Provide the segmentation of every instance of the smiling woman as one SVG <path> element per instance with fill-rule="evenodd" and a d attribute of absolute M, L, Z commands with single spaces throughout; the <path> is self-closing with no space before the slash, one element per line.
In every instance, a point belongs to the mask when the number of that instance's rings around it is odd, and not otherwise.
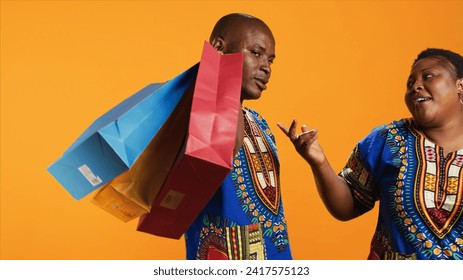
<path fill-rule="evenodd" d="M 428 49 L 419 55 L 412 68 L 410 76 L 407 83 L 407 88 L 405 99 L 408 108 L 412 115 L 416 126 L 431 140 L 437 143 L 447 152 L 451 152 L 463 147 L 462 103 L 463 77 L 463 64 L 461 56 L 449 51 L 436 49 Z"/>
<path fill-rule="evenodd" d="M 329 164 L 317 139 L 317 132 L 302 125 L 302 134 L 296 135 L 297 124 L 294 120 L 289 129 L 282 125 L 279 126 L 290 139 L 299 153 L 311 166 L 320 195 L 327 208 L 334 217 L 340 220 L 351 220 L 371 210 L 376 201 L 380 202 L 379 216 L 376 229 L 371 244 L 369 259 L 463 259 L 463 103 L 462 99 L 463 83 L 463 58 L 458 54 L 447 50 L 437 49 L 427 49 L 420 54 L 413 64 L 408 80 L 405 101 L 413 117 L 394 122 L 374 129 L 370 134 L 358 143 L 343 170 L 337 175 Z"/>

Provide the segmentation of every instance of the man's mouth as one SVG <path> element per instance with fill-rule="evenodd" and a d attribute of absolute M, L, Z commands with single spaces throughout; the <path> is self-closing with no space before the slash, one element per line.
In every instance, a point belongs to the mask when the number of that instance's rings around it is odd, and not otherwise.
<path fill-rule="evenodd" d="M 255 78 L 256 83 L 258 87 L 262 90 L 266 90 L 267 88 L 266 83 L 267 85 L 268 80 L 267 79 L 259 78 Z"/>

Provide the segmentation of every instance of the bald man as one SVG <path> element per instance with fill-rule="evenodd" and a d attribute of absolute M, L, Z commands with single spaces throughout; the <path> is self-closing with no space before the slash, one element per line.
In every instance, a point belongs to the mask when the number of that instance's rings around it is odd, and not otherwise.
<path fill-rule="evenodd" d="M 284 216 L 280 190 L 279 165 L 274 137 L 266 121 L 257 112 L 242 106 L 238 128 L 237 145 L 238 149 L 233 160 L 233 169 L 224 181 L 221 187 L 193 223 L 185 234 L 187 250 L 187 259 L 291 259 L 291 255 L 286 222 Z M 216 23 L 210 38 L 211 45 L 221 54 L 242 52 L 243 56 L 243 69 L 241 101 L 259 99 L 267 86 L 271 73 L 271 66 L 275 57 L 275 40 L 269 27 L 260 19 L 245 14 L 230 14 L 223 17 Z"/>

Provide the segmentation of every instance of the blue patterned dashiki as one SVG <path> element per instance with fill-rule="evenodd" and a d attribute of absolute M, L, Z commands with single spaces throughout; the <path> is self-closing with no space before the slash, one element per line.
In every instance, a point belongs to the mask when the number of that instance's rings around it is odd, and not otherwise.
<path fill-rule="evenodd" d="M 256 112 L 247 108 L 243 108 L 245 133 L 243 144 L 233 161 L 233 169 L 224 181 L 221 187 L 193 223 L 185 234 L 187 254 L 187 259 L 216 259 L 229 260 L 252 259 L 292 259 L 291 255 L 286 224 L 281 197 L 279 175 L 279 164 L 274 137 L 264 119 Z"/>
<path fill-rule="evenodd" d="M 414 127 L 413 119 L 403 119 L 374 129 L 368 136 L 358 143 L 341 174 L 351 187 L 356 207 L 362 213 L 371 210 L 375 202 L 379 199 L 379 216 L 376 230 L 372 239 L 369 259 L 463 259 L 463 148 L 446 155 L 441 147 L 433 143 Z"/>

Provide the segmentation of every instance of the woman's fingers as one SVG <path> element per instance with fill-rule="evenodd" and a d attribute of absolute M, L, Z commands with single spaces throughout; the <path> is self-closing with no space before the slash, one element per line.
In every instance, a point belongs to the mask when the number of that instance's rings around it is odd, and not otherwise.
<path fill-rule="evenodd" d="M 294 119 L 291 124 L 289 128 L 288 128 L 284 125 L 281 123 L 277 123 L 278 127 L 282 130 L 285 135 L 290 138 L 290 140 L 294 143 L 297 139 L 297 135 L 296 131 L 297 125 L 297 121 L 298 120 Z"/>
<path fill-rule="evenodd" d="M 307 124 L 303 124 L 301 127 L 302 134 L 303 133 L 310 131 L 309 130 L 309 128 L 305 125 Z"/>
<path fill-rule="evenodd" d="M 289 134 L 289 130 L 286 126 L 281 123 L 277 123 L 277 126 L 282 130 L 284 134 L 288 136 Z"/>
<path fill-rule="evenodd" d="M 315 133 L 319 130 L 316 129 L 308 130 L 308 127 L 304 132 L 304 128 L 303 131 L 301 134 L 297 135 L 297 137 L 299 140 L 302 136 L 302 139 L 310 137 L 312 135 L 317 134 Z"/>
<path fill-rule="evenodd" d="M 317 132 L 319 131 L 316 129 L 309 129 L 304 123 L 301 127 L 301 129 L 302 133 L 298 134 L 296 133 L 297 127 L 297 121 L 298 120 L 294 119 L 293 120 L 289 128 L 288 128 L 284 125 L 281 123 L 277 123 L 277 126 L 280 128 L 296 147 L 300 147 L 303 145 L 307 146 L 308 145 L 310 146 L 318 137 Z"/>
<path fill-rule="evenodd" d="M 290 126 L 288 136 L 291 140 L 293 142 L 297 140 L 297 135 L 296 131 L 297 127 L 297 120 L 295 119 L 294 118 Z"/>

